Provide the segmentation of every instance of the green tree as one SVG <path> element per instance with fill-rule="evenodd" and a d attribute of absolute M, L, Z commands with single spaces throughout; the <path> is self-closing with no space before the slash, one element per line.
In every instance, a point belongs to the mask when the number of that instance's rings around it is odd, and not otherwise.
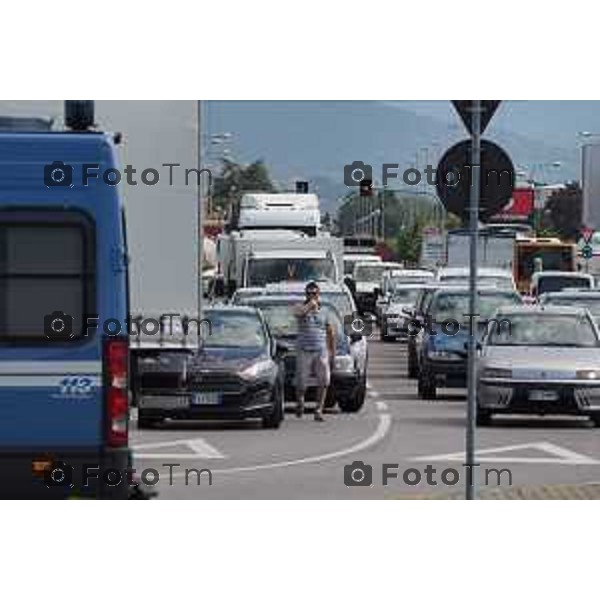
<path fill-rule="evenodd" d="M 419 217 L 411 224 L 401 229 L 396 238 L 396 246 L 397 258 L 408 266 L 417 265 L 420 259 L 422 242 L 422 231 L 424 227 L 428 225 L 429 221 L 427 218 Z"/>
<path fill-rule="evenodd" d="M 243 194 L 247 192 L 258 191 L 268 193 L 272 193 L 277 191 L 272 181 L 267 168 L 261 159 L 247 165 L 240 164 L 225 158 L 222 162 L 221 171 L 214 179 L 213 183 L 212 198 L 214 205 L 225 210 L 231 209 L 240 199 Z"/>
<path fill-rule="evenodd" d="M 566 184 L 565 188 L 555 190 L 548 199 L 545 212 L 548 217 L 547 229 L 553 230 L 557 232 L 561 238 L 568 240 L 577 240 L 582 224 L 582 191 L 578 182 L 571 182 Z"/>

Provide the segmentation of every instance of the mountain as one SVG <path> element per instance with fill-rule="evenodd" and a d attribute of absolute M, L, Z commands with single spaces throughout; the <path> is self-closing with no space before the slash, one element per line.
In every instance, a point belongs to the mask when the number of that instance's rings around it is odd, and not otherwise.
<path fill-rule="evenodd" d="M 373 166 L 373 176 L 376 181 L 381 179 L 381 163 L 400 163 L 400 172 L 417 164 L 422 168 L 426 160 L 435 167 L 443 151 L 468 135 L 450 102 L 440 101 L 207 101 L 207 124 L 211 133 L 228 131 L 233 134 L 231 147 L 234 159 L 247 162 L 260 158 L 265 160 L 277 180 L 291 187 L 293 179 L 309 179 L 322 196 L 325 210 L 335 210 L 337 198 L 348 191 L 343 180 L 344 165 L 360 160 Z M 515 102 L 502 102 L 484 137 L 500 144 L 510 155 L 517 169 L 523 168 L 536 179 L 552 182 L 578 178 L 579 162 L 576 133 L 583 130 L 600 131 L 600 102 L 547 101 Z M 558 161 L 562 164 L 558 169 L 548 166 Z"/>

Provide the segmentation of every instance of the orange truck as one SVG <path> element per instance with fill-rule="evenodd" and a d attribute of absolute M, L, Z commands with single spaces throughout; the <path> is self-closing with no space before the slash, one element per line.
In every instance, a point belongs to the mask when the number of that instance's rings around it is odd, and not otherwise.
<path fill-rule="evenodd" d="M 541 270 L 566 271 L 575 271 L 577 267 L 577 244 L 568 242 L 563 242 L 557 238 L 538 238 L 516 237 L 514 247 L 513 274 L 517 288 L 520 292 L 525 294 L 529 293 L 531 278 L 534 272 Z"/>

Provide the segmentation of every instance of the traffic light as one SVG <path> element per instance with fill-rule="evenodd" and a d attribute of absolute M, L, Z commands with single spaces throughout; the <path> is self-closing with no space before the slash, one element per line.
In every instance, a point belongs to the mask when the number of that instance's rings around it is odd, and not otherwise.
<path fill-rule="evenodd" d="M 296 191 L 296 193 L 301 194 L 308 194 L 309 192 L 309 182 L 307 181 L 296 181 L 295 187 Z"/>

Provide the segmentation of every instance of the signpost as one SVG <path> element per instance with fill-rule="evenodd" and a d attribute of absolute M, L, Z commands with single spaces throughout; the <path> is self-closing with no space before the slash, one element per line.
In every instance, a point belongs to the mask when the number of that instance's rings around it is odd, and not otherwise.
<path fill-rule="evenodd" d="M 596 231 L 589 227 L 585 226 L 580 229 L 582 239 L 584 243 L 581 249 L 581 254 L 582 258 L 586 261 L 586 273 L 589 272 L 589 261 L 593 256 L 593 247 L 591 244 L 592 237 Z"/>
<path fill-rule="evenodd" d="M 479 206 L 481 190 L 480 172 L 481 168 L 481 152 L 482 148 L 481 135 L 498 106 L 499 101 L 452 101 L 471 135 L 470 145 L 471 157 L 470 166 L 471 176 L 469 200 L 470 260 L 470 283 L 469 313 L 474 316 L 477 315 L 477 261 L 479 218 Z M 467 474 L 466 499 L 471 500 L 476 498 L 476 489 L 473 471 L 475 466 L 475 441 L 477 404 L 476 397 L 476 376 L 477 328 L 473 326 L 473 316 L 470 321 L 468 364 L 468 389 L 467 412 L 466 445 L 466 464 Z M 494 214 L 504 206 L 510 198 L 510 193 L 502 205 L 494 208 Z M 510 189 L 511 194 L 514 177 Z"/>
<path fill-rule="evenodd" d="M 479 178 L 479 219 L 483 222 L 489 221 L 511 202 L 514 186 L 514 167 L 508 154 L 499 146 L 488 140 L 481 140 L 480 145 Z M 438 164 L 436 187 L 438 195 L 447 210 L 467 221 L 469 214 L 469 200 L 475 172 L 472 162 L 472 140 L 465 140 L 453 146 L 445 152 Z"/>

